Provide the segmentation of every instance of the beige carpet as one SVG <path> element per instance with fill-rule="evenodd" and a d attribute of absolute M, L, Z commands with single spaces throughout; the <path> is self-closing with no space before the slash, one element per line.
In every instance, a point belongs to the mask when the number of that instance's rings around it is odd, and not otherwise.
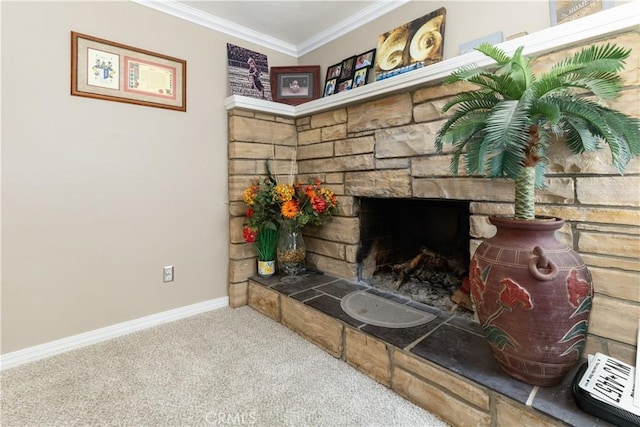
<path fill-rule="evenodd" d="M 236 309 L 225 308 L 156 327 L 1 372 L 1 426 L 98 425 L 137 426 L 236 425 L 273 426 L 446 426 L 443 422 L 308 342 L 290 330 L 247 307 Z"/>

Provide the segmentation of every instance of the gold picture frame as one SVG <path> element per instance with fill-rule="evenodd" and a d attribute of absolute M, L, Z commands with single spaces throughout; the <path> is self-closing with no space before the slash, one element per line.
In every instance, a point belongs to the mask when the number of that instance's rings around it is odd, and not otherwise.
<path fill-rule="evenodd" d="M 443 7 L 385 33 L 379 36 L 374 68 L 376 81 L 388 78 L 430 65 L 443 60 L 445 28 L 446 9 Z"/>
<path fill-rule="evenodd" d="M 172 57 L 72 31 L 71 36 L 71 95 L 182 111 L 186 112 L 186 61 Z"/>

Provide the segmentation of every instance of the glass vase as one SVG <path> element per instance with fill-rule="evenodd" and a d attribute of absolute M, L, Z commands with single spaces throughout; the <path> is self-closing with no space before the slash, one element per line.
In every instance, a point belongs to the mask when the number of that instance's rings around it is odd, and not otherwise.
<path fill-rule="evenodd" d="M 305 263 L 306 251 L 303 237 L 301 227 L 295 220 L 285 220 L 280 223 L 279 238 L 277 248 L 277 259 L 280 270 L 288 276 L 294 276 L 301 275 L 305 270 Z"/>

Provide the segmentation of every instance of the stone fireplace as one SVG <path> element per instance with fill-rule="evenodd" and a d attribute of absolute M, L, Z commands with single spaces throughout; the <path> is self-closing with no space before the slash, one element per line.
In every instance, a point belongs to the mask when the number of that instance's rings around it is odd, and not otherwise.
<path fill-rule="evenodd" d="M 450 153 L 436 154 L 433 141 L 442 121 L 441 106 L 462 87 L 440 85 L 443 74 L 436 65 L 415 72 L 426 77 L 414 80 L 410 73 L 396 78 L 405 83 L 392 90 L 393 79 L 371 85 L 294 108 L 234 98 L 227 106 L 229 115 L 229 200 L 230 204 L 229 297 L 231 307 L 248 304 L 251 278 L 256 273 L 255 250 L 243 242 L 241 229 L 245 209 L 241 194 L 253 178 L 266 174 L 265 159 L 276 158 L 276 173 L 288 174 L 293 159 L 300 179 L 318 177 L 339 196 L 340 213 L 321 227 L 306 227 L 307 265 L 348 282 L 364 281 L 379 267 L 374 258 L 382 259 L 381 266 L 412 257 L 408 254 L 425 246 L 442 256 L 457 259 L 464 265 L 482 240 L 491 237 L 496 231 L 487 221 L 488 215 L 513 213 L 513 183 L 506 180 L 491 180 L 462 174 L 453 178 L 449 172 Z M 537 192 L 537 214 L 561 217 L 566 223 L 556 236 L 581 254 L 593 276 L 595 293 L 585 353 L 603 352 L 631 364 L 635 363 L 636 332 L 640 318 L 640 181 L 640 160 L 633 160 L 622 177 L 611 164 L 607 149 L 572 157 L 559 145 L 550 149 L 547 189 Z M 477 390 L 469 391 L 469 382 L 447 392 L 449 382 L 460 380 L 454 375 L 438 381 L 441 370 L 420 374 L 416 361 L 406 352 L 387 346 L 356 329 L 335 326 L 334 321 L 310 312 L 295 301 L 279 297 L 275 317 L 278 321 L 286 306 L 297 331 L 309 338 L 334 330 L 339 340 L 329 353 L 349 361 L 349 340 L 359 343 L 356 351 L 375 367 L 380 358 L 386 360 L 387 380 L 381 382 L 394 388 L 395 373 L 405 375 L 411 389 L 401 393 L 411 398 L 412 390 L 432 390 L 431 397 L 453 414 L 463 409 L 455 401 L 468 391 L 466 411 L 490 419 L 496 414 L 495 403 L 503 400 L 489 393 L 484 401 L 475 400 Z M 633 50 L 622 76 L 626 83 L 622 96 L 609 105 L 639 118 L 640 76 L 640 36 L 635 23 L 631 31 L 628 26 L 608 34 L 590 35 L 599 42 L 611 42 Z M 380 215 L 371 213 L 372 205 L 383 212 L 419 210 L 432 219 L 423 221 L 423 237 L 415 230 L 405 239 L 390 236 L 388 246 L 381 245 L 394 225 L 379 222 Z M 548 48 L 535 64 L 554 63 L 590 42 L 574 38 L 573 45 Z M 433 212 L 422 211 L 413 204 L 433 202 Z M 442 206 L 455 207 L 457 213 L 439 213 Z M 378 222 L 382 232 L 371 232 L 366 226 Z M 390 260 L 383 260 L 390 248 L 399 249 Z M 433 390 L 422 382 L 426 377 L 437 384 Z M 403 217 L 385 222 L 416 222 Z M 257 291 L 269 296 L 265 300 L 276 301 L 267 291 Z M 561 30 L 560 26 L 548 30 L 549 35 Z M 447 224 L 455 217 L 460 217 L 456 225 Z M 397 240 L 406 240 L 407 246 L 398 246 Z M 326 348 L 321 339 L 309 339 Z M 389 366 L 401 360 L 402 368 Z M 365 367 L 362 371 L 380 380 Z M 427 402 L 417 402 L 430 409 Z"/>

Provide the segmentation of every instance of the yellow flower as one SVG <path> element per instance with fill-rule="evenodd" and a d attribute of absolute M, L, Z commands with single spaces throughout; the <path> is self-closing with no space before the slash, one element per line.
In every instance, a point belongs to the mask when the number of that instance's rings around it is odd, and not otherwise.
<path fill-rule="evenodd" d="M 254 205 L 256 196 L 256 186 L 252 186 L 243 191 L 243 200 L 247 205 L 252 206 Z"/>
<path fill-rule="evenodd" d="M 332 206 L 336 206 L 337 203 L 336 198 L 334 194 L 331 190 L 327 189 L 321 189 L 320 192 L 321 195 L 326 202 Z"/>
<path fill-rule="evenodd" d="M 294 189 L 292 185 L 288 184 L 278 184 L 275 188 L 275 192 L 280 202 L 286 202 L 291 201 L 294 195 Z"/>
<path fill-rule="evenodd" d="M 292 200 L 288 200 L 283 204 L 281 209 L 281 213 L 285 218 L 289 219 L 293 219 L 296 215 L 298 212 L 298 206 L 296 202 Z"/>

